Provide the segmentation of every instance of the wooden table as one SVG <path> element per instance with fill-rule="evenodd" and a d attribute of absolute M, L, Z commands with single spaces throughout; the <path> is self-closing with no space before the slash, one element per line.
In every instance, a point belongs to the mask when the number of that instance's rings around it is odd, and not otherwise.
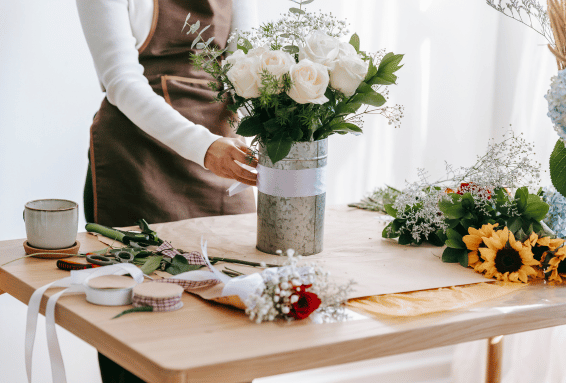
<path fill-rule="evenodd" d="M 56 322 L 97 349 L 105 355 L 149 382 L 249 382 L 254 378 L 375 358 L 558 325 L 566 324 L 566 288 L 538 285 L 523 289 L 509 297 L 471 309 L 414 318 L 365 319 L 336 323 L 317 324 L 309 320 L 254 324 L 241 311 L 206 301 L 189 294 L 183 294 L 184 307 L 177 311 L 166 313 L 139 313 L 127 315 L 117 320 L 109 319 L 125 308 L 96 306 L 86 302 L 83 295 L 64 295 L 57 303 Z M 11 263 L 0 270 L 0 288 L 26 304 L 34 290 L 52 281 L 68 276 L 68 272 L 58 270 L 53 260 L 25 258 Z M 254 222 L 254 215 L 200 218 L 183 222 L 187 237 L 199 240 L 201 234 L 210 235 L 207 224 L 219 219 L 238 227 L 247 226 L 242 222 Z M 22 240 L 0 241 L 0 264 L 24 255 Z M 90 235 L 81 232 L 78 237 L 83 252 L 103 248 L 102 244 Z M 158 232 L 178 230 L 178 223 L 156 225 Z M 326 225 L 340 224 L 334 221 L 340 214 L 329 214 Z M 50 289 L 45 295 L 49 296 L 60 289 Z M 214 240 L 230 240 L 217 234 Z M 41 309 L 43 314 L 46 301 L 44 296 Z M 63 347 L 63 354 L 71 352 Z M 212 244 L 213 238 L 207 237 Z"/>

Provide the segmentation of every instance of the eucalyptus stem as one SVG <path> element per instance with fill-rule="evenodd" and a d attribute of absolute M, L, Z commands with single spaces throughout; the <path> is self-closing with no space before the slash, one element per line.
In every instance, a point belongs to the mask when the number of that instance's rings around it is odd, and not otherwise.
<path fill-rule="evenodd" d="M 224 262 L 238 264 L 246 265 L 250 266 L 261 267 L 264 266 L 260 263 L 248 261 L 239 260 L 235 259 L 218 257 L 209 257 L 210 261 L 219 262 Z M 279 267 L 280 265 L 269 264 L 265 264 L 266 267 Z"/>

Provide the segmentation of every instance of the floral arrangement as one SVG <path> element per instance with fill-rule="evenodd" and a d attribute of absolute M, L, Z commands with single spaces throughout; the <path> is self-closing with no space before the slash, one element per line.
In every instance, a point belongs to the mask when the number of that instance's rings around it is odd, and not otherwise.
<path fill-rule="evenodd" d="M 294 256 L 294 250 L 288 250 L 286 254 L 288 259 L 283 266 L 267 269 L 262 272 L 263 283 L 255 293 L 251 294 L 245 303 L 247 307 L 246 312 L 250 318 L 258 323 L 265 321 L 272 321 L 279 318 L 302 320 L 306 318 L 314 312 L 322 314 L 323 318 L 340 321 L 345 319 L 344 305 L 353 284 L 352 280 L 342 287 L 329 282 L 329 273 L 324 271 L 320 266 L 314 263 L 298 266 L 302 256 Z"/>
<path fill-rule="evenodd" d="M 347 24 L 331 15 L 306 12 L 302 7 L 314 0 L 292 0 L 299 7 L 294 7 L 278 21 L 267 23 L 250 31 L 238 32 L 232 35 L 229 41 L 237 42 L 237 51 L 223 59 L 227 52 L 210 45 L 210 41 L 203 41 L 199 32 L 200 23 L 189 24 L 190 15 L 186 18 L 187 33 L 199 33 L 193 44 L 202 51 L 192 57 L 195 67 L 208 73 L 219 81 L 208 84 L 218 92 L 217 101 L 229 101 L 231 111 L 244 110 L 246 115 L 238 124 L 232 120 L 238 134 L 247 137 L 254 137 L 254 143 L 264 145 L 272 162 L 276 163 L 288 154 L 293 143 L 320 140 L 333 134 L 362 133 L 362 114 L 380 114 L 386 117 L 390 124 L 399 125 L 403 112 L 403 106 L 384 107 L 388 96 L 387 86 L 395 84 L 397 77 L 394 73 L 401 68 L 400 62 L 403 56 L 381 51 L 372 55 L 360 50 L 360 38 L 354 33 L 347 44 L 339 39 L 348 33 Z"/>
<path fill-rule="evenodd" d="M 386 238 L 398 238 L 399 244 L 419 245 L 426 242 L 439 246 L 445 246 L 442 256 L 443 262 L 458 263 L 465 267 L 470 267 L 487 277 L 505 281 L 524 282 L 534 278 L 560 282 L 566 275 L 566 248 L 562 237 L 566 237 L 565 198 L 553 189 L 548 188 L 529 191 L 540 182 L 540 165 L 531 158 L 533 146 L 509 130 L 499 143 L 489 142 L 487 152 L 471 167 L 455 168 L 447 164 L 447 178 L 434 182 L 429 182 L 425 171 L 420 169 L 420 182 L 408 184 L 406 188 L 400 191 L 390 187 L 380 189 L 361 202 L 350 206 L 388 213 L 394 218 L 384 229 L 382 235 Z"/>

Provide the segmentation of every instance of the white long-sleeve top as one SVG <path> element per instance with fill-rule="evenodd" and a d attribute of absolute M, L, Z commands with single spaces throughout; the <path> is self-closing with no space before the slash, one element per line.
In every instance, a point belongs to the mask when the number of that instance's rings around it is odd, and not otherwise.
<path fill-rule="evenodd" d="M 145 68 L 139 63 L 138 50 L 148 37 L 151 27 L 154 5 L 153 0 L 76 0 L 78 11 L 82 26 L 94 63 L 97 74 L 109 102 L 114 105 L 136 125 L 151 136 L 168 146 L 183 157 L 204 167 L 204 157 L 210 145 L 221 136 L 212 133 L 202 125 L 195 124 L 188 120 L 167 103 L 164 98 L 154 92 L 143 73 Z M 233 8 L 232 29 L 246 30 L 253 26 L 256 19 L 256 0 L 233 0 Z"/>

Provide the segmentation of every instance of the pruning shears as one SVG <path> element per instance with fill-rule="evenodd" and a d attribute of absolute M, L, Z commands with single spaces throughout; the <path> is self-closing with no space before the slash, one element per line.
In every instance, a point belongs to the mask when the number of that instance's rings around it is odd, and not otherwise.
<path fill-rule="evenodd" d="M 112 239 L 134 247 L 141 246 L 160 245 L 163 241 L 158 237 L 156 232 L 150 229 L 149 226 L 145 220 L 142 219 L 137 222 L 140 226 L 141 232 L 135 231 L 125 231 L 94 223 L 87 223 L 85 229 L 90 232 L 98 233 Z"/>

